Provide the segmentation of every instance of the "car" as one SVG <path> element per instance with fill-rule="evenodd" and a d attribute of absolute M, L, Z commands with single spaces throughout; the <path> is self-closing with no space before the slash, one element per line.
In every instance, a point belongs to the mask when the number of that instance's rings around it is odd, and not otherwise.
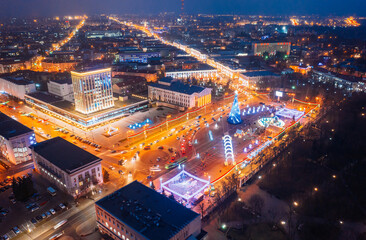
<path fill-rule="evenodd" d="M 117 172 L 121 175 L 125 174 L 124 173 L 124 171 L 120 170 Z"/>
<path fill-rule="evenodd" d="M 128 152 L 125 150 L 120 152 L 122 153 L 120 154 L 126 154 Z"/>
<path fill-rule="evenodd" d="M 43 220 L 44 219 L 47 217 L 46 214 L 43 213 L 41 216 Z"/>
<path fill-rule="evenodd" d="M 36 216 L 36 220 L 39 221 L 43 219 L 41 215 L 37 215 L 39 216 Z"/>
<path fill-rule="evenodd" d="M 50 211 L 52 215 L 56 214 L 56 211 L 53 209 L 48 210 Z"/>
<path fill-rule="evenodd" d="M 4 211 L 0 211 L 0 216 L 4 216 L 3 217 L 7 215 L 8 213 Z"/>
<path fill-rule="evenodd" d="M 158 149 L 163 150 L 165 148 L 163 146 L 159 146 Z"/>
<path fill-rule="evenodd" d="M 111 150 L 111 153 L 116 153 L 116 150 Z"/>
<path fill-rule="evenodd" d="M 48 210 L 45 214 L 46 214 L 47 218 L 51 216 L 51 214 Z"/>
<path fill-rule="evenodd" d="M 136 146 L 135 146 L 130 149 L 133 150 L 137 148 Z"/>
<path fill-rule="evenodd" d="M 33 212 L 39 209 L 39 205 L 38 207 L 37 205 L 33 207 L 29 210 L 32 212 Z"/>
<path fill-rule="evenodd" d="M 152 148 L 148 145 L 144 147 L 144 150 L 150 150 Z"/>
<path fill-rule="evenodd" d="M 114 170 L 116 168 L 112 166 L 109 166 L 110 171 L 111 170 Z"/>
<path fill-rule="evenodd" d="M 100 152 L 100 149 L 98 148 L 93 149 L 97 152 Z"/>
<path fill-rule="evenodd" d="M 9 238 L 10 237 L 6 234 L 5 233 L 2 237 L 3 240 L 8 240 Z"/>
<path fill-rule="evenodd" d="M 20 232 L 19 228 L 16 226 L 17 227 L 13 227 L 12 230 L 15 234 L 19 234 Z"/>
<path fill-rule="evenodd" d="M 34 218 L 32 218 L 31 221 L 34 225 L 35 224 L 37 223 L 37 220 Z"/>
<path fill-rule="evenodd" d="M 16 203 L 16 202 L 15 198 L 13 198 L 9 200 L 14 204 Z"/>

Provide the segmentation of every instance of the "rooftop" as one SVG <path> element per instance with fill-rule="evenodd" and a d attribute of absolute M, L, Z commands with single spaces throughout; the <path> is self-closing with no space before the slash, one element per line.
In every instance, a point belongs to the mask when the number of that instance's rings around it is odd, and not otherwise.
<path fill-rule="evenodd" d="M 241 73 L 244 75 L 250 77 L 265 76 L 279 76 L 279 75 L 270 71 L 254 71 L 252 72 L 247 72 Z"/>
<path fill-rule="evenodd" d="M 136 181 L 135 181 L 96 202 L 96 204 L 108 212 L 121 221 L 149 239 L 169 239 L 200 215 L 186 208 L 175 201 L 166 197 L 158 193 L 154 190 Z"/>
<path fill-rule="evenodd" d="M 199 93 L 203 91 L 206 88 L 198 86 L 186 84 L 178 81 L 174 81 L 176 82 L 171 82 L 170 85 L 165 85 L 157 83 L 151 83 L 149 86 L 153 87 L 167 90 L 181 93 L 191 95 L 195 93 Z M 162 79 L 158 80 L 161 81 Z"/>
<path fill-rule="evenodd" d="M 1 112 L 0 113 L 0 136 L 1 136 L 8 140 L 13 137 L 14 137 L 27 133 L 33 132 L 33 130 L 20 123 L 12 118 Z"/>
<path fill-rule="evenodd" d="M 33 84 L 33 82 L 29 80 L 25 79 L 22 77 L 0 77 L 1 78 L 6 80 L 7 81 L 14 83 L 18 85 L 26 85 Z"/>
<path fill-rule="evenodd" d="M 72 79 L 70 78 L 66 78 L 68 79 L 60 79 L 50 80 L 50 82 L 54 82 L 60 84 L 72 84 Z"/>
<path fill-rule="evenodd" d="M 94 155 L 78 147 L 64 139 L 60 137 L 57 137 L 32 145 L 32 149 L 38 154 L 59 168 L 66 172 L 70 174 L 82 168 L 102 160 Z"/>

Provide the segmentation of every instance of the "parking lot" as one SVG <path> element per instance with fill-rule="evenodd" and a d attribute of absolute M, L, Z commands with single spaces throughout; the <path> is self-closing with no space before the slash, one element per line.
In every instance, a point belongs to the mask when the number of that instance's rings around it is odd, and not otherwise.
<path fill-rule="evenodd" d="M 47 192 L 47 188 L 50 187 L 48 182 L 35 172 L 29 171 L 34 184 L 34 187 L 37 192 L 25 202 L 16 201 L 13 196 L 12 185 L 11 179 L 6 180 L 1 178 L 1 182 L 4 186 L 1 187 L 0 198 L 0 236 L 4 239 L 10 239 L 30 232 L 43 223 L 47 222 L 62 212 L 67 210 L 72 202 L 72 198 L 56 188 L 52 186 L 56 191 L 56 195 L 52 196 Z M 23 172 L 23 176 L 27 176 L 27 173 Z"/>

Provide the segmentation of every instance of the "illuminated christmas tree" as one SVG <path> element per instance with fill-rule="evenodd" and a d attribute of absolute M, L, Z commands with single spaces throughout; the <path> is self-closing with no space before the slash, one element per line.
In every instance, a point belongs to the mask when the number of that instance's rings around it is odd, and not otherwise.
<path fill-rule="evenodd" d="M 227 119 L 228 123 L 233 124 L 240 124 L 242 122 L 241 117 L 238 101 L 238 95 L 236 91 L 235 96 L 232 106 L 231 110 Z"/>

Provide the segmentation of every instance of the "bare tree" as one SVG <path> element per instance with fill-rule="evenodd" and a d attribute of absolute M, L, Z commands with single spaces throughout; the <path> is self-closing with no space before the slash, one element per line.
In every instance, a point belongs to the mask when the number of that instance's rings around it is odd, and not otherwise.
<path fill-rule="evenodd" d="M 262 197 L 258 194 L 255 194 L 251 196 L 248 203 L 249 203 L 249 205 L 256 213 L 261 214 L 262 210 L 264 206 L 264 201 Z"/>
<path fill-rule="evenodd" d="M 199 208 L 201 212 L 201 218 L 203 218 L 204 217 L 205 205 L 203 201 L 200 205 L 199 203 Z"/>

